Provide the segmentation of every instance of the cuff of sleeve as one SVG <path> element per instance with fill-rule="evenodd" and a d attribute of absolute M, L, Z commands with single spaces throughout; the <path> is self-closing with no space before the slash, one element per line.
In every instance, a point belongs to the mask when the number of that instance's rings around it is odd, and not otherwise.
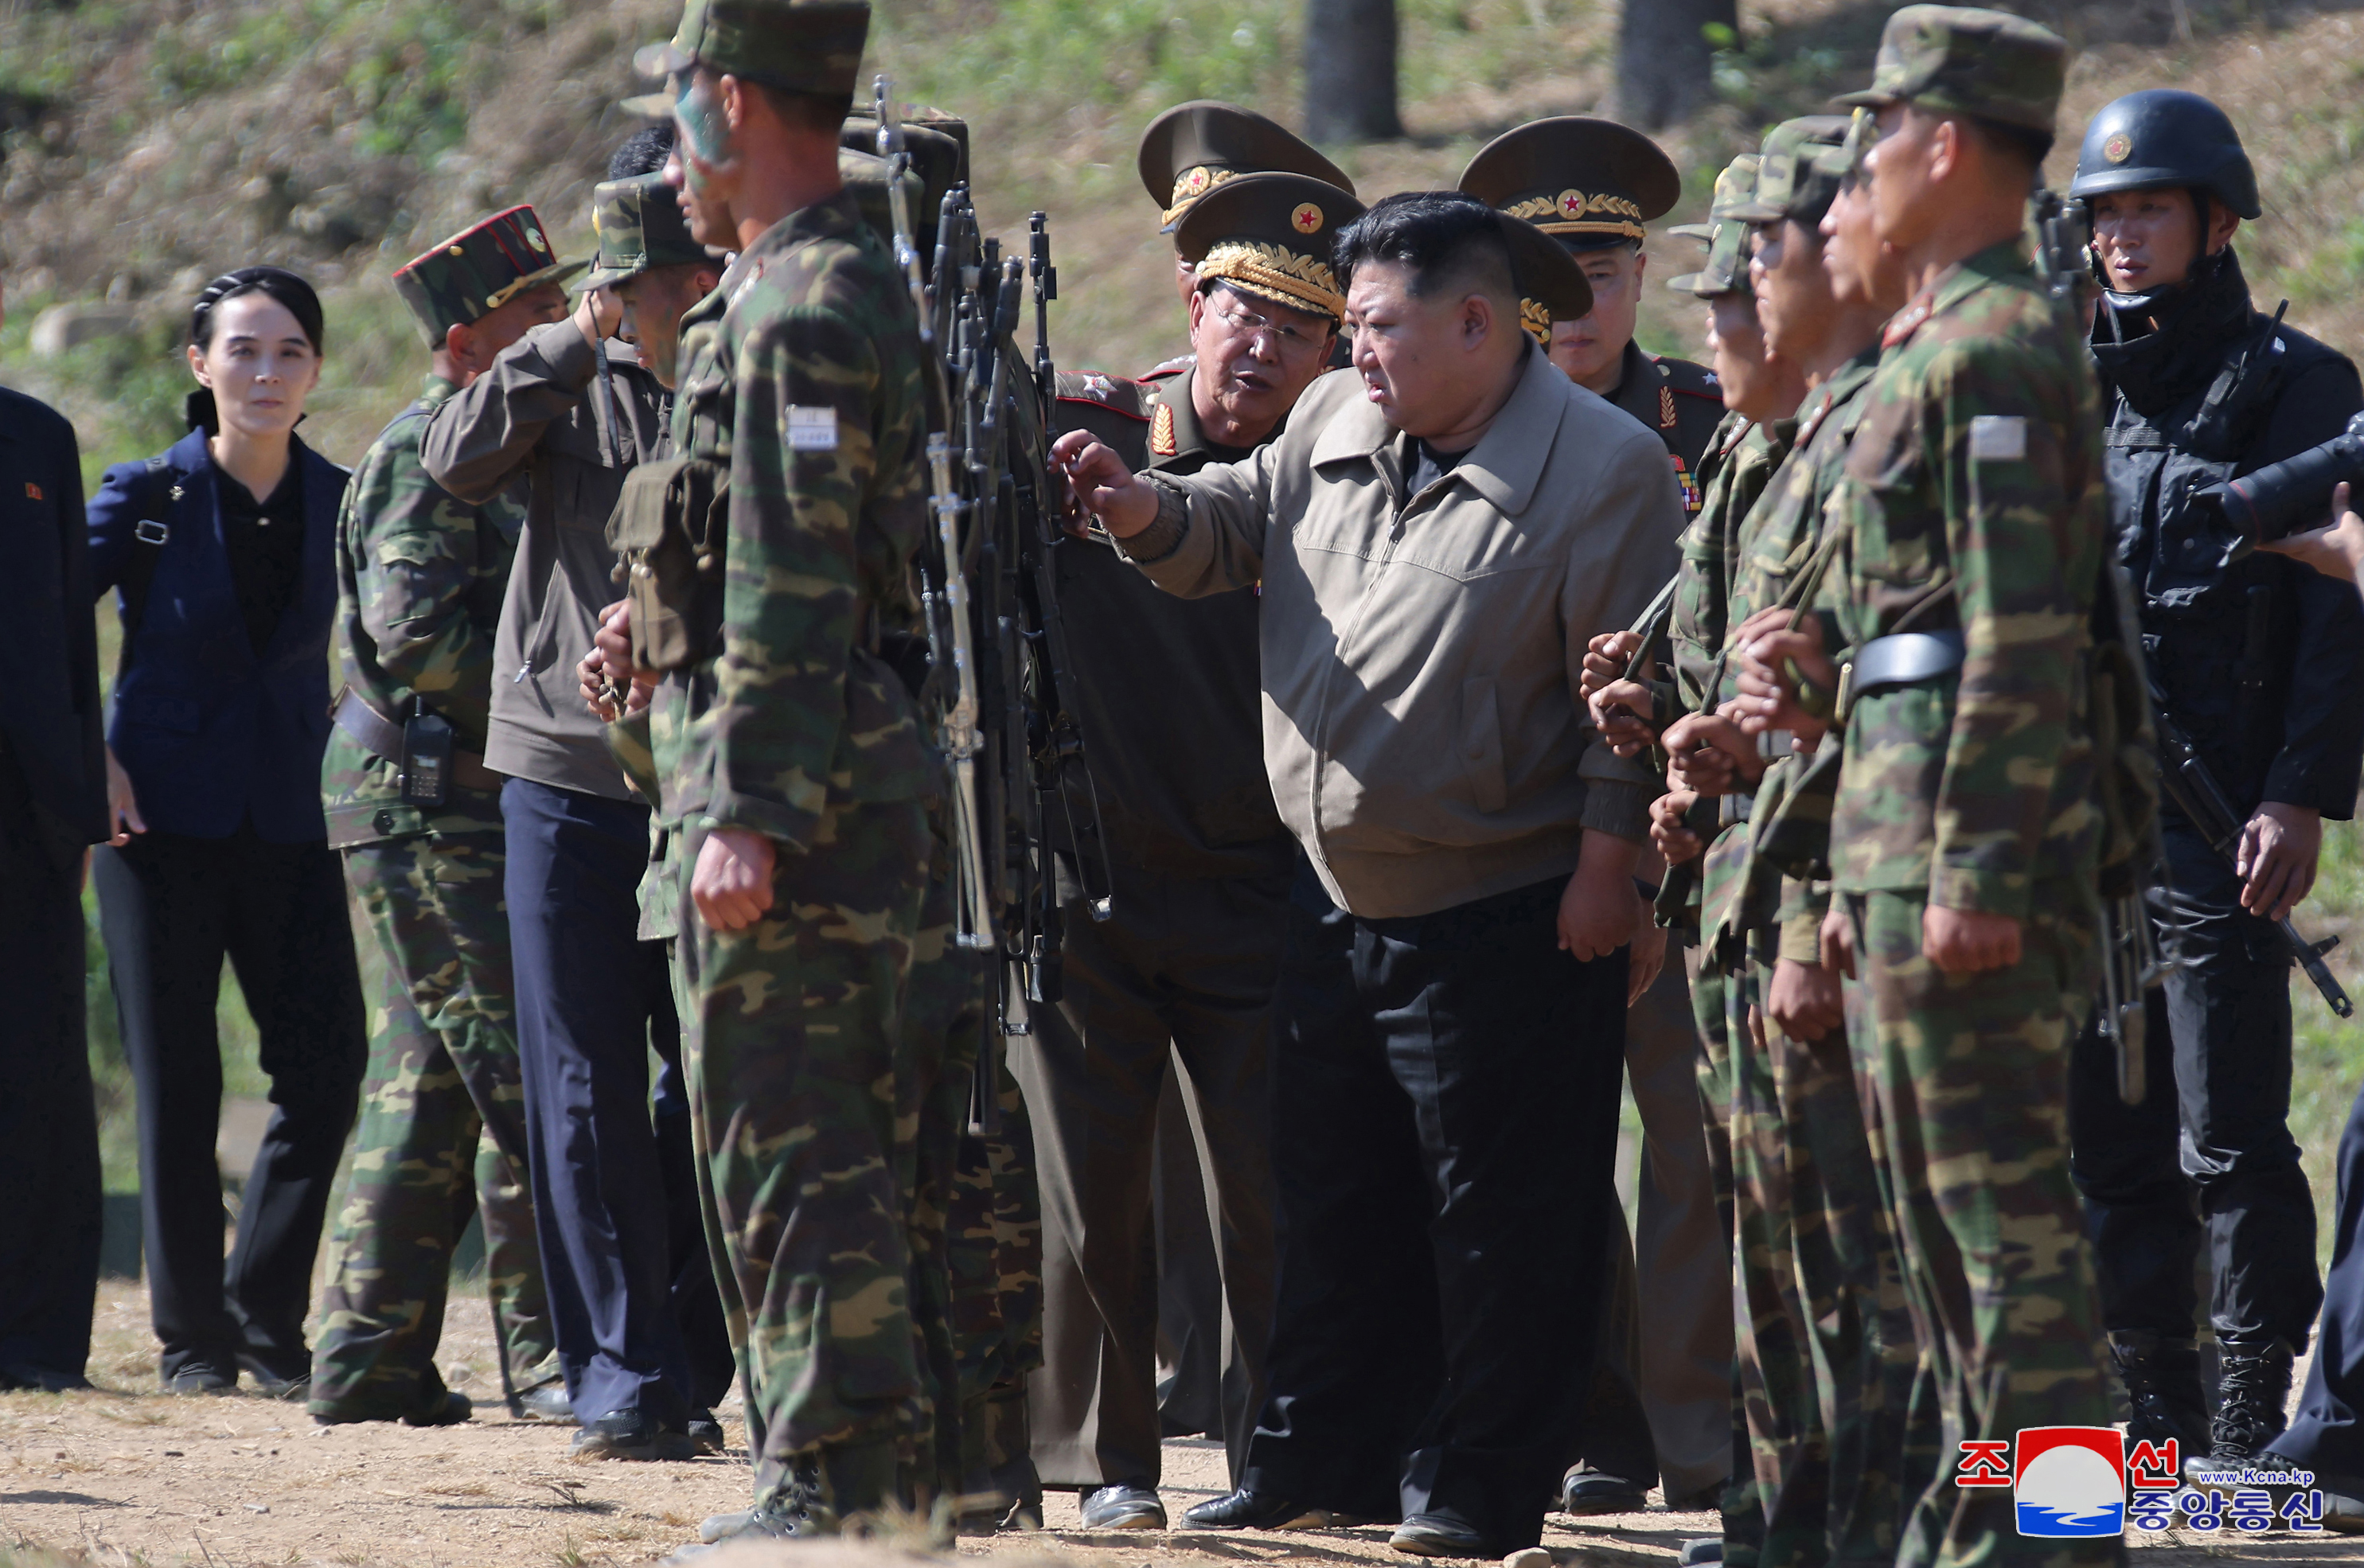
<path fill-rule="evenodd" d="M 808 851 L 820 819 L 819 809 L 808 810 L 783 802 L 761 800 L 739 795 L 722 795 L 700 821 L 706 829 L 732 828 L 758 833 L 784 846 L 789 852 L 800 854 Z"/>
<path fill-rule="evenodd" d="M 1821 961 L 1819 936 L 1821 916 L 1800 914 L 1784 920 L 1779 928 L 1776 959 L 1804 964 L 1818 964 Z"/>
<path fill-rule="evenodd" d="M 2024 876 L 1970 868 L 1934 866 L 1928 895 L 1928 904 L 1958 911 L 2000 915 L 2024 919 L 2030 900 L 2030 888 Z"/>
<path fill-rule="evenodd" d="M 597 348 L 587 340 L 571 317 L 534 329 L 534 347 L 551 371 L 550 383 L 562 390 L 578 394 L 585 390 L 597 373 L 599 354 L 604 351 L 604 345 Z"/>
<path fill-rule="evenodd" d="M 1622 782 L 1590 778 L 1586 783 L 1585 799 L 1579 817 L 1579 826 L 1584 829 L 1600 831 L 1627 841 L 1639 842 L 1645 838 L 1647 822 L 1647 801 L 1641 786 Z"/>
<path fill-rule="evenodd" d="M 2336 786 L 2327 789 L 2320 786 L 2309 766 L 2292 758 L 2278 758 L 2269 773 L 2259 799 L 2316 809 L 2325 820 L 2348 820 L 2353 813 L 2354 791 L 2342 800 Z"/>
<path fill-rule="evenodd" d="M 1187 495 L 1153 476 L 1144 476 L 1158 495 L 1159 506 L 1156 517 L 1145 528 L 1128 538 L 1116 540 L 1118 549 L 1136 565 L 1152 565 L 1170 558 L 1179 548 L 1188 528 L 1188 504 Z"/>

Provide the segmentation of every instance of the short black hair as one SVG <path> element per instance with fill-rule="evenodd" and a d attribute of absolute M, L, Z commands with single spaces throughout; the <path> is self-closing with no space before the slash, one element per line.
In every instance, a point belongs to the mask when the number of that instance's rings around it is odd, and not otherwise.
<path fill-rule="evenodd" d="M 250 266 L 221 274 L 204 286 L 192 307 L 187 342 L 201 350 L 210 348 L 216 311 L 222 303 L 244 295 L 261 293 L 278 302 L 295 317 L 317 356 L 324 351 L 324 316 L 318 297 L 310 284 L 296 273 L 274 266 Z"/>
<path fill-rule="evenodd" d="M 676 123 L 669 119 L 637 131 L 619 147 L 609 160 L 607 177 L 610 182 L 642 176 L 661 172 L 671 156 L 677 132 Z"/>
<path fill-rule="evenodd" d="M 1408 270 L 1411 294 L 1422 298 L 1447 287 L 1461 287 L 1514 303 L 1520 296 L 1499 216 L 1489 205 L 1459 191 L 1404 192 L 1383 198 L 1339 233 L 1333 249 L 1333 266 L 1342 287 L 1350 286 L 1356 268 L 1366 263 L 1393 264 Z"/>

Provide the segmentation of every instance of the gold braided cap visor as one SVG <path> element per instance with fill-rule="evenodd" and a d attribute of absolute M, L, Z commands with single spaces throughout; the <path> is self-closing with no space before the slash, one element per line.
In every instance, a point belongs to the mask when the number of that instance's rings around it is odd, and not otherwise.
<path fill-rule="evenodd" d="M 1556 235 L 1612 235 L 1637 240 L 1647 239 L 1640 206 L 1627 199 L 1607 195 L 1590 195 L 1572 189 L 1552 195 L 1539 195 L 1524 199 L 1501 209 L 1507 216 L 1529 221 L 1544 233 Z"/>
<path fill-rule="evenodd" d="M 1546 307 L 1537 301 L 1522 297 L 1520 306 L 1521 325 L 1541 348 L 1548 352 L 1552 333 L 1552 318 Z"/>
<path fill-rule="evenodd" d="M 1162 228 L 1169 228 L 1175 226 L 1197 200 L 1221 184 L 1240 176 L 1241 171 L 1211 165 L 1187 168 L 1177 178 L 1169 199 L 1171 205 L 1161 215 Z"/>
<path fill-rule="evenodd" d="M 1201 284 L 1218 279 L 1245 288 L 1290 307 L 1343 320 L 1345 300 L 1329 263 L 1269 243 L 1243 239 L 1224 241 L 1211 248 L 1196 265 L 1196 275 Z"/>

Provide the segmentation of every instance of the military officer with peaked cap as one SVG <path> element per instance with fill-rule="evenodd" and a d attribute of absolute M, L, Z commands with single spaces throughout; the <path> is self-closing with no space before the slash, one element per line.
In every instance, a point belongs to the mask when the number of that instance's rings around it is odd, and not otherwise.
<path fill-rule="evenodd" d="M 1153 1271 L 1152 1227 L 1174 1237 L 1176 1210 L 1195 1207 L 1205 1256 L 1178 1259 L 1192 1285 L 1183 1372 L 1219 1385 L 1200 1396 L 1237 1468 L 1258 1409 L 1274 1283 L 1266 1018 L 1296 850 L 1272 803 L 1259 734 L 1258 599 L 1249 589 L 1188 601 L 1162 592 L 1098 538 L 1057 551 L 1060 606 L 1083 686 L 1078 699 L 1115 878 L 1114 918 L 1069 917 L 1065 1001 L 1013 1054 L 1034 1112 L 1045 1214 L 1045 1365 L 1030 1390 L 1037 1459 L 1047 1484 L 1082 1489 L 1085 1523 L 1095 1528 L 1163 1528 L 1153 1346 L 1161 1327 L 1175 1340 L 1176 1255 L 1167 1247 Z M 1294 172 L 1232 176 L 1191 202 L 1174 236 L 1191 277 L 1192 363 L 1155 385 L 1093 374 L 1061 377 L 1060 426 L 1087 429 L 1134 467 L 1184 474 L 1240 457 L 1278 435 L 1296 399 L 1326 365 L 1344 305 L 1328 262 L 1333 238 L 1364 210 L 1343 188 Z"/>
<path fill-rule="evenodd" d="M 1604 1332 L 1591 1414 L 1584 1428 L 1584 1462 L 1566 1478 L 1565 1507 L 1579 1515 L 1635 1509 L 1662 1471 L 1670 1498 L 1712 1496 L 1730 1471 L 1727 1413 L 1731 1326 L 1723 1303 L 1731 1260 L 1717 1216 L 1695 1074 L 1698 1045 L 1682 964 L 1670 962 L 1628 1015 L 1627 1066 L 1645 1138 L 1634 1269 L 1626 1267 L 1622 1239 L 1608 1273 L 1611 1326 L 1638 1319 L 1652 1326 L 1640 1340 L 1641 1365 L 1626 1365 L 1633 1336 Z M 1469 161 L 1459 188 L 1551 235 L 1575 255 L 1593 290 L 1593 310 L 1581 320 L 1554 322 L 1549 347 L 1555 364 L 1658 433 L 1677 471 L 1689 516 L 1701 506 L 1699 471 L 1725 412 L 1714 373 L 1690 361 L 1648 355 L 1632 339 L 1645 268 L 1645 225 L 1670 210 L 1681 192 L 1676 167 L 1647 137 L 1611 121 L 1578 116 L 1535 121 L 1498 137 Z"/>
<path fill-rule="evenodd" d="M 1680 197 L 1680 178 L 1671 161 L 1650 139 L 1616 122 L 1586 117 L 1560 117 L 1530 123 L 1498 137 L 1473 157 L 1458 182 L 1460 189 L 1550 234 L 1577 257 L 1593 291 L 1594 310 L 1581 321 L 1555 326 L 1552 360 L 1580 384 L 1610 400 L 1659 434 L 1677 466 L 1688 516 L 1700 506 L 1696 471 L 1724 410 L 1712 372 L 1692 361 L 1651 355 L 1634 342 L 1634 323 L 1646 271 L 1646 225 L 1669 211 Z"/>
<path fill-rule="evenodd" d="M 1185 216 L 1198 200 L 1234 178 L 1263 172 L 1303 174 L 1353 195 L 1354 183 L 1344 172 L 1307 142 L 1259 113 L 1220 101 L 1199 100 L 1179 105 L 1161 114 L 1143 130 L 1136 162 L 1144 187 L 1161 210 L 1161 233 L 1176 234 Z M 1177 251 L 1175 261 L 1176 290 L 1187 306 L 1196 288 L 1191 263 Z M 1153 382 L 1185 369 L 1190 361 L 1186 354 L 1158 364 L 1143 378 Z"/>
<path fill-rule="evenodd" d="M 1236 1405 L 1244 1374 L 1232 1351 L 1236 1340 L 1224 1329 L 1215 1224 L 1182 1096 L 1170 1084 L 1161 1101 L 1156 1143 L 1156 1248 L 1160 1285 L 1157 1328 L 1161 1418 L 1168 1430 L 1215 1434 L 1223 1429 L 1225 1409 Z M 1286 172 L 1308 177 L 1352 197 L 1349 177 L 1312 147 L 1265 116 L 1231 104 L 1202 100 L 1179 105 L 1153 119 L 1142 137 L 1136 163 L 1144 187 L 1160 211 L 1161 231 L 1178 238 L 1182 219 L 1202 196 L 1240 177 L 1261 172 Z M 1141 377 L 1151 387 L 1190 369 L 1193 356 L 1187 352 L 1159 363 Z M 1187 308 L 1196 294 L 1194 264 L 1176 250 L 1176 284 Z M 1334 368 L 1344 345 L 1340 334 L 1329 363 Z"/>

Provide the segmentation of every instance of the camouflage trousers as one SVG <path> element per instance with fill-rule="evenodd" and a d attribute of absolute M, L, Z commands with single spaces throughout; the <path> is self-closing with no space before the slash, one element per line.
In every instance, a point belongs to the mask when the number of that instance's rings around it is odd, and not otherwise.
<path fill-rule="evenodd" d="M 898 1074 L 907 1056 L 903 1012 L 931 850 L 925 806 L 917 801 L 829 807 L 805 851 L 777 854 L 770 911 L 735 933 L 708 929 L 678 884 L 685 1064 L 700 1159 L 700 1194 L 726 1316 L 747 1387 L 757 1505 L 796 1501 L 836 1521 L 911 1502 L 932 1423 L 913 1323 L 906 1202 L 918 1140 Z M 696 866 L 703 835 L 693 829 L 681 847 L 683 875 Z"/>
<path fill-rule="evenodd" d="M 1903 1510 L 1936 1473 L 1935 1432 L 1926 1421 L 1908 1438 L 1907 1418 L 1919 1359 L 1897 1253 L 1876 1185 L 1858 1084 L 1845 1033 L 1838 1029 L 1812 1043 L 1790 1038 L 1761 1015 L 1767 965 L 1752 958 L 1744 973 L 1728 977 L 1729 1106 L 1734 1199 L 1736 1320 L 1744 1414 L 1747 1429 L 1758 1568 L 1894 1562 Z"/>
<path fill-rule="evenodd" d="M 1734 1065 L 1730 1033 L 1731 993 L 1745 987 L 1745 976 L 1726 973 L 1704 946 L 1692 946 L 1685 955 L 1691 964 L 1690 993 L 1701 1051 L 1698 1069 L 1712 1179 L 1724 1234 L 1736 1237 L 1734 1176 L 1731 1139 Z M 1733 1462 L 1721 1505 L 1725 1562 L 1738 1568 L 1755 1568 L 1765 1539 L 1765 1507 L 1756 1481 L 1749 1439 L 1743 1365 L 1751 1345 L 1740 1277 L 1740 1261 L 1735 1253 L 1734 1296 L 1736 1333 L 1731 1396 Z M 1738 1008 L 1745 1019 L 1745 1001 Z"/>
<path fill-rule="evenodd" d="M 951 851 L 938 834 L 905 1008 L 907 1060 L 898 1070 L 905 1124 L 915 1128 L 909 1213 L 914 1329 L 933 1415 L 935 1486 L 959 1518 L 989 1514 L 997 1521 L 1018 1503 L 1040 1510 L 1024 1423 L 1023 1377 L 1040 1359 L 1040 1214 L 1033 1194 L 1031 1141 L 1022 1104 L 996 1040 L 990 1043 L 998 1085 L 991 1130 L 971 1131 L 981 1056 L 998 1022 L 990 955 L 955 945 Z"/>
<path fill-rule="evenodd" d="M 492 831 L 406 837 L 343 850 L 369 1012 L 370 1047 L 349 1185 L 331 1234 L 309 1407 L 316 1415 L 388 1419 L 440 1407 L 445 1389 L 433 1362 L 444 1315 L 452 1249 L 473 1209 L 483 1217 L 487 1276 L 507 1392 L 530 1388 L 560 1375 L 526 1177 L 523 1102 L 513 1015 L 501 834 Z"/>
<path fill-rule="evenodd" d="M 1899 1249 L 1906 1304 L 1920 1349 L 1915 1406 L 1938 1414 L 1937 1471 L 1911 1507 L 1895 1561 L 1901 1564 L 2068 1566 L 2124 1561 L 2122 1540 L 2051 1540 L 2019 1536 L 2010 1488 L 1957 1488 L 1955 1463 L 1961 1440 L 2012 1440 L 2023 1428 L 2111 1424 L 2095 1273 L 2067 1162 L 2067 1070 L 2070 1044 L 2091 1004 L 2095 944 L 2074 888 L 2038 886 L 2023 926 L 2023 956 L 2010 968 L 1949 977 L 1922 957 L 1924 899 L 1915 894 L 1849 895 L 1859 979 L 1846 987 L 1847 1031 L 1860 1076 L 1871 1166 Z"/>

